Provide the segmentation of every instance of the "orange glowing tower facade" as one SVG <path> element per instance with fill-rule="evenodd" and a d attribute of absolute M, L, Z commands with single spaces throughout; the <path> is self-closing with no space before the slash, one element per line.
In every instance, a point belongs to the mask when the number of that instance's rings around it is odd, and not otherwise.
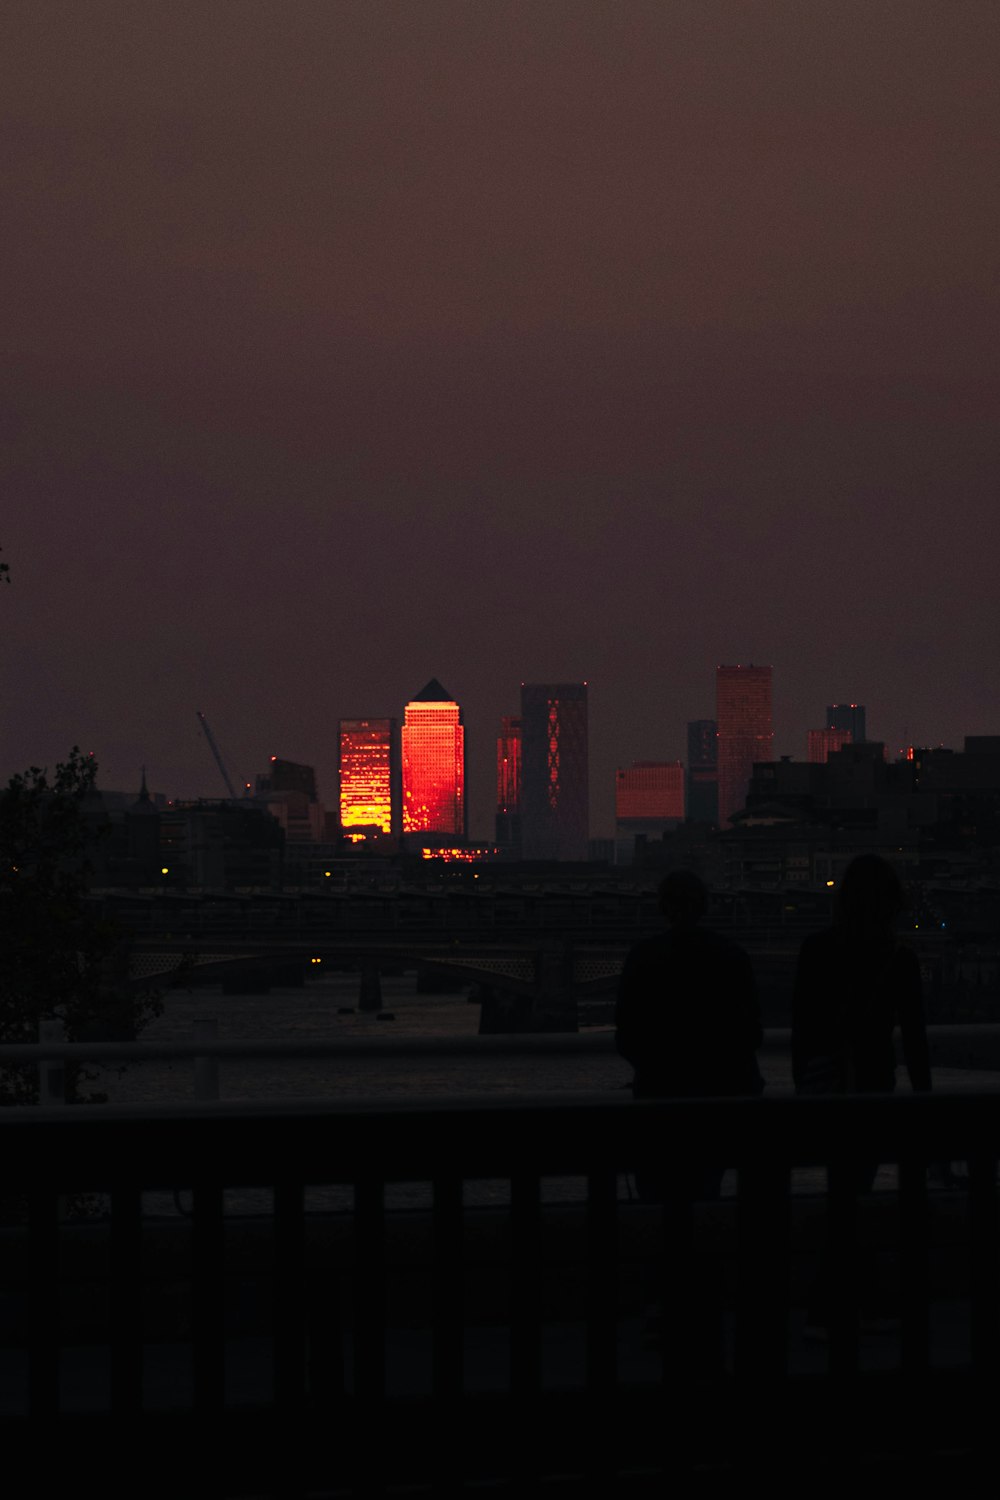
<path fill-rule="evenodd" d="M 385 835 L 396 837 L 400 831 L 399 776 L 398 767 L 398 721 L 394 718 L 341 719 L 339 729 L 339 803 L 341 828 L 352 842 Z"/>
<path fill-rule="evenodd" d="M 852 734 L 849 729 L 826 728 L 807 731 L 807 758 L 809 763 L 826 763 L 830 755 L 852 743 Z"/>
<path fill-rule="evenodd" d="M 754 762 L 769 762 L 773 757 L 772 695 L 772 666 L 717 666 L 716 681 L 717 706 L 719 826 L 725 830 L 732 814 L 744 807 Z"/>
<path fill-rule="evenodd" d="M 539 860 L 586 861 L 588 852 L 589 812 L 588 725 L 588 691 L 586 682 L 554 684 L 522 684 L 522 774 L 521 833 L 523 858 Z"/>
<path fill-rule="evenodd" d="M 520 844 L 520 815 L 522 768 L 522 724 L 519 716 L 504 716 L 501 720 L 501 730 L 497 740 L 497 781 L 495 838 L 498 846 L 510 852 L 518 852 Z"/>
<path fill-rule="evenodd" d="M 434 678 L 406 707 L 401 734 L 402 766 L 402 826 L 404 835 L 422 834 L 464 839 L 466 830 L 464 726 L 460 707 Z"/>

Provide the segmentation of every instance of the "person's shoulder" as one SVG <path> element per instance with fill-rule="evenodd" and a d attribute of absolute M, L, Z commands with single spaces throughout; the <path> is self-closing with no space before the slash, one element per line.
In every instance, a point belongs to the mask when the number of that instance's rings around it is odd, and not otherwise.
<path fill-rule="evenodd" d="M 632 946 L 627 956 L 630 963 L 640 963 L 650 960 L 655 960 L 670 952 L 670 935 L 666 932 L 641 939 Z"/>
<path fill-rule="evenodd" d="M 920 974 L 920 961 L 916 952 L 909 944 L 897 940 L 893 944 L 891 959 L 892 964 L 901 974 Z"/>

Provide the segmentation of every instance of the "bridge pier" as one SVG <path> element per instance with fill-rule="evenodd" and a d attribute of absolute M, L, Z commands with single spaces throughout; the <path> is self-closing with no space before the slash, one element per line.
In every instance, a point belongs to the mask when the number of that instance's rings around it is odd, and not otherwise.
<path fill-rule="evenodd" d="M 577 1032 L 579 1028 L 573 977 L 573 948 L 569 942 L 552 942 L 537 949 L 535 963 L 535 992 L 531 1030 L 538 1032 Z"/>
<path fill-rule="evenodd" d="M 371 1013 L 382 1011 L 381 973 L 377 964 L 369 962 L 362 965 L 360 974 L 358 1008 L 360 1012 Z"/>
<path fill-rule="evenodd" d="M 499 990 L 495 986 L 483 984 L 480 988 L 480 1012 L 479 1035 L 521 1033 L 534 1031 L 533 1004 L 531 995 Z"/>
<path fill-rule="evenodd" d="M 416 989 L 418 994 L 458 994 L 469 981 L 466 976 L 449 973 L 446 969 L 418 961 L 416 973 Z"/>

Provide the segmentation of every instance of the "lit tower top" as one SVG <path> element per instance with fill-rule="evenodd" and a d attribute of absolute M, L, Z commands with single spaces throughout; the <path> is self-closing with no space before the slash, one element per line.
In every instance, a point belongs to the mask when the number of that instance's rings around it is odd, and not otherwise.
<path fill-rule="evenodd" d="M 460 707 L 437 679 L 433 679 L 406 706 L 401 734 L 403 801 L 403 832 L 445 834 L 464 839 L 466 826 L 465 799 L 464 729 Z"/>

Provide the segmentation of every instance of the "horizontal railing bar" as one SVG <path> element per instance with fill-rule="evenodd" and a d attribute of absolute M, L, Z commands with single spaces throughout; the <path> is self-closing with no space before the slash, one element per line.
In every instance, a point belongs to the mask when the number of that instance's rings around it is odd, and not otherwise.
<path fill-rule="evenodd" d="M 577 1033 L 515 1033 L 438 1037 L 410 1036 L 346 1037 L 330 1040 L 235 1039 L 222 1041 L 118 1042 L 107 1041 L 24 1043 L 0 1044 L 0 1064 L 27 1064 L 50 1060 L 102 1060 L 113 1062 L 192 1059 L 196 1057 L 255 1057 L 266 1058 L 295 1057 L 355 1059 L 359 1057 L 422 1056 L 603 1055 L 615 1052 L 615 1034 L 611 1028 Z M 961 1044 L 971 1050 L 977 1042 L 1000 1043 L 1000 1025 L 978 1024 L 930 1025 L 927 1030 L 932 1052 L 940 1045 Z M 765 1029 L 762 1050 L 781 1052 L 790 1049 L 791 1029 L 777 1027 Z M 1000 1053 L 995 1063 L 1000 1070 Z"/>
<path fill-rule="evenodd" d="M 330 1101 L 251 1105 L 105 1106 L 98 1110 L 17 1106 L 0 1110 L 0 1129 L 6 1130 L 5 1180 L 11 1190 L 37 1181 L 40 1162 L 56 1191 L 105 1191 L 117 1184 L 140 1184 L 146 1190 L 175 1187 L 207 1172 L 231 1188 L 257 1186 L 282 1180 L 292 1159 L 300 1181 L 317 1184 L 350 1183 L 377 1164 L 386 1181 L 426 1181 L 446 1161 L 449 1170 L 465 1178 L 504 1177 L 527 1169 L 552 1176 L 585 1175 L 596 1159 L 612 1162 L 617 1172 L 633 1171 L 653 1137 L 663 1143 L 662 1160 L 697 1158 L 735 1168 L 762 1159 L 800 1167 L 854 1160 L 861 1142 L 867 1159 L 885 1162 L 966 1159 L 971 1150 L 1000 1156 L 1000 1100 L 996 1095 L 868 1096 L 797 1099 L 791 1097 L 709 1100 L 633 1101 L 621 1090 L 609 1094 L 527 1101 L 523 1098 L 339 1103 Z"/>
<path fill-rule="evenodd" d="M 454 1037 L 350 1037 L 334 1040 L 263 1040 L 144 1042 L 80 1042 L 5 1044 L 0 1047 L 0 1063 L 23 1064 L 48 1060 L 103 1060 L 112 1061 L 180 1060 L 198 1057 L 319 1057 L 353 1059 L 360 1057 L 411 1056 L 537 1055 L 606 1053 L 615 1051 L 613 1033 L 580 1033 L 513 1034 Z"/>

